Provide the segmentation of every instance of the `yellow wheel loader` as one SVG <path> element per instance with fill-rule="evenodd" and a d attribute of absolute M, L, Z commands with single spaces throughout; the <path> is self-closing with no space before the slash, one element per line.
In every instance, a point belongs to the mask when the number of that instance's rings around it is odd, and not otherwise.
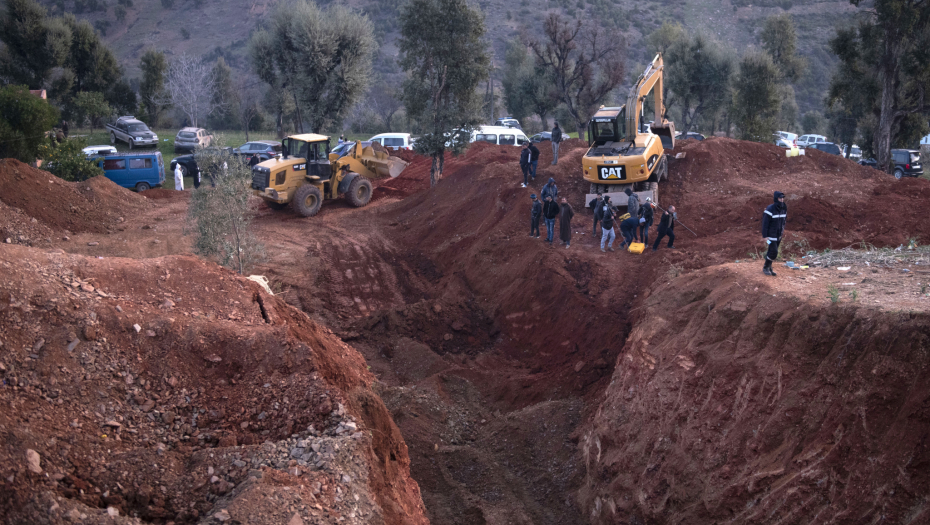
<path fill-rule="evenodd" d="M 662 55 L 658 54 L 634 84 L 625 105 L 620 107 L 601 107 L 590 120 L 587 129 L 589 149 L 582 159 L 583 179 L 591 183 L 585 203 L 589 203 L 599 192 L 610 197 L 615 206 L 626 206 L 627 198 L 624 192 L 628 188 L 638 194 L 642 203 L 648 197 L 658 204 L 658 182 L 668 177 L 668 162 L 666 151 L 674 148 L 674 124 L 665 119 L 665 107 L 663 101 L 663 80 L 664 68 Z M 643 123 L 644 101 L 653 90 L 655 102 L 655 121 L 650 124 Z"/>
<path fill-rule="evenodd" d="M 290 203 L 296 212 L 306 217 L 312 217 L 318 213 L 324 200 L 337 198 L 342 194 L 353 206 L 360 207 L 367 205 L 372 195 L 372 186 L 369 177 L 396 177 L 406 168 L 407 162 L 391 156 L 383 150 L 376 151 L 370 143 L 357 142 L 340 144 L 336 151 L 330 151 L 330 137 L 316 134 L 301 134 L 287 137 L 282 142 L 282 155 L 260 163 L 252 168 L 252 187 L 254 194 L 262 198 L 268 206 L 274 209 L 283 209 Z"/>

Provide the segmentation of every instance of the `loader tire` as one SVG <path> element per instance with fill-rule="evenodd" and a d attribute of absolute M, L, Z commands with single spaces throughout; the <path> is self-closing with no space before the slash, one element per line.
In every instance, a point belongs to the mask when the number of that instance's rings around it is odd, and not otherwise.
<path fill-rule="evenodd" d="M 372 194 L 372 184 L 363 176 L 358 176 L 351 182 L 348 190 L 346 193 L 347 200 L 355 207 L 362 207 L 366 205 L 370 202 Z"/>
<path fill-rule="evenodd" d="M 305 184 L 296 191 L 293 202 L 294 210 L 299 214 L 305 217 L 311 217 L 317 214 L 321 207 L 323 199 L 320 190 L 315 186 L 311 184 Z"/>

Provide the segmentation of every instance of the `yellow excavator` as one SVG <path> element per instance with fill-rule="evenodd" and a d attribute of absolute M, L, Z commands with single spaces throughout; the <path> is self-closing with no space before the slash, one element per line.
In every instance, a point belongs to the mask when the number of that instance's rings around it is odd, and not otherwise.
<path fill-rule="evenodd" d="M 330 137 L 316 134 L 301 134 L 287 137 L 282 142 L 282 155 L 260 163 L 252 168 L 252 188 L 254 194 L 262 198 L 269 207 L 279 210 L 290 204 L 298 214 L 310 218 L 318 213 L 324 199 L 334 199 L 344 194 L 348 202 L 357 207 L 365 206 L 371 200 L 372 186 L 368 178 L 381 177 L 396 177 L 406 168 L 407 162 L 391 156 L 382 148 L 376 150 L 374 144 L 360 141 L 339 144 L 335 150 L 330 149 Z"/>
<path fill-rule="evenodd" d="M 666 151 L 674 148 L 675 125 L 666 119 L 663 98 L 663 85 L 664 63 L 660 52 L 634 84 L 629 94 L 626 105 L 619 107 L 601 107 L 589 121 L 588 136 L 589 149 L 582 159 L 583 178 L 591 184 L 585 203 L 591 202 L 599 192 L 611 196 L 612 203 L 617 206 L 625 206 L 628 199 L 624 192 L 628 187 L 638 194 L 642 203 L 648 197 L 658 204 L 658 182 L 668 177 L 668 162 Z M 654 92 L 655 106 L 655 121 L 649 124 L 643 123 L 644 103 L 650 92 Z"/>

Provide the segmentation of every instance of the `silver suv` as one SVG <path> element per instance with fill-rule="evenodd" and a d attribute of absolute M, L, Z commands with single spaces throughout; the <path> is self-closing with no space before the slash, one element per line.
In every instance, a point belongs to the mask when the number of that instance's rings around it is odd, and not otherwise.
<path fill-rule="evenodd" d="M 207 133 L 207 131 L 201 128 L 185 127 L 180 130 L 176 136 L 174 146 L 174 152 L 189 151 L 195 151 L 198 147 L 202 148 L 210 146 L 212 142 L 213 136 Z"/>

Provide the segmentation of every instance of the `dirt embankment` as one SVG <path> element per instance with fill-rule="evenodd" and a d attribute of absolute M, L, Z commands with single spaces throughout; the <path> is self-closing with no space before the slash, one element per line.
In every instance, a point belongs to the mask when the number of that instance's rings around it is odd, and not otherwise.
<path fill-rule="evenodd" d="M 775 282 L 759 273 L 756 265 L 732 264 L 696 271 L 657 288 L 637 311 L 632 330 L 602 401 L 580 440 L 588 473 L 580 497 L 594 523 L 770 523 L 855 522 L 924 523 L 930 518 L 924 497 L 930 489 L 930 455 L 925 444 L 930 428 L 926 376 L 930 369 L 930 317 L 925 308 L 905 312 L 869 302 L 835 306 L 822 297 L 812 300 L 787 283 L 788 275 Z"/>
<path fill-rule="evenodd" d="M 13 245 L 0 245 L 0 513 L 7 523 L 113 522 L 107 515 L 134 516 L 150 522 L 194 522 L 215 516 L 253 523 L 396 523 L 426 523 L 416 483 L 410 478 L 406 445 L 380 399 L 370 389 L 372 378 L 361 355 L 281 300 L 264 294 L 255 283 L 191 257 L 172 257 L 142 260 L 86 257 Z"/>

